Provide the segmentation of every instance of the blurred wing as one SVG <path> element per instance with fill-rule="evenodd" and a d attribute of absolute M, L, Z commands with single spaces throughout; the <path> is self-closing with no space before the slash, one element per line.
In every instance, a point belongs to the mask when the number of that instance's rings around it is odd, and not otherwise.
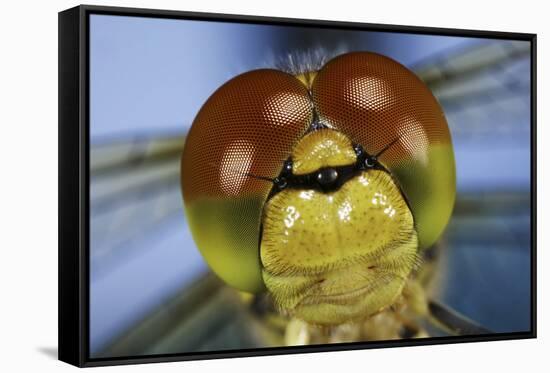
<path fill-rule="evenodd" d="M 468 47 L 453 53 L 443 52 L 430 57 L 414 66 L 414 70 L 428 85 L 442 105 L 451 130 L 457 163 L 457 198 L 453 216 L 443 239 L 447 247 L 442 253 L 442 262 L 435 281 L 437 285 L 432 295 L 437 301 L 432 304 L 432 312 L 458 330 L 480 331 L 479 327 L 466 324 L 454 312 L 465 315 L 495 332 L 529 331 L 530 323 L 530 157 L 531 79 L 530 43 L 525 41 L 480 40 Z"/>
<path fill-rule="evenodd" d="M 431 315 L 435 320 L 435 324 L 439 327 L 442 325 L 444 329 L 454 335 L 475 335 L 490 334 L 494 332 L 481 326 L 475 322 L 436 301 L 429 301 L 428 307 Z"/>

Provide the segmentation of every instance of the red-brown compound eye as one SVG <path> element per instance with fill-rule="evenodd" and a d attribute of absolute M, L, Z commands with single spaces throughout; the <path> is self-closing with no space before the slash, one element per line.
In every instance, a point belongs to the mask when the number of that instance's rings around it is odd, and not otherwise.
<path fill-rule="evenodd" d="M 207 101 L 199 111 L 187 136 L 182 158 L 182 186 L 187 216 L 195 242 L 212 269 L 229 284 L 242 290 L 257 291 L 263 287 L 260 269 L 258 249 L 262 208 L 273 184 L 269 181 L 257 179 L 248 175 L 255 175 L 274 179 L 280 172 L 284 162 L 288 157 L 297 141 L 303 136 L 313 119 L 312 104 L 305 86 L 293 76 L 277 70 L 262 69 L 245 73 L 232 79 L 219 88 Z"/>
<path fill-rule="evenodd" d="M 379 159 L 395 176 L 410 204 L 417 226 L 421 247 L 427 247 L 437 239 L 450 217 L 455 198 L 455 169 L 453 152 L 449 130 L 442 109 L 426 85 L 408 69 L 391 59 L 374 53 L 357 52 L 341 55 L 328 62 L 318 73 L 312 85 L 313 100 L 321 121 L 349 136 L 353 141 L 362 145 L 368 153 L 375 154 L 391 143 L 396 141 Z"/>
<path fill-rule="evenodd" d="M 188 134 L 182 160 L 183 178 L 183 192 L 187 202 L 204 197 L 242 196 L 262 194 L 267 195 L 272 185 L 263 181 L 246 176 L 247 173 L 273 178 L 279 174 L 284 161 L 289 155 L 294 145 L 306 131 L 312 120 L 312 105 L 305 86 L 293 76 L 277 70 L 262 69 L 245 73 L 234 78 L 219 88 L 207 101 L 198 113 Z"/>

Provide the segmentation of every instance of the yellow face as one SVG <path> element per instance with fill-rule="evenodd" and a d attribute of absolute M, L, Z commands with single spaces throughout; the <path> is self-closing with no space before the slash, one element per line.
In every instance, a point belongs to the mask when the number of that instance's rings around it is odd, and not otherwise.
<path fill-rule="evenodd" d="M 268 200 L 264 208 L 262 223 L 263 229 L 260 246 L 263 279 L 278 308 L 282 311 L 313 324 L 322 325 L 331 325 L 360 320 L 368 317 L 395 302 L 402 290 L 406 280 L 417 261 L 418 240 L 411 212 L 400 190 L 389 173 L 381 167 L 374 167 L 355 172 L 335 188 L 325 190 L 303 187 L 282 189 Z M 301 139 L 292 153 L 292 175 L 319 175 L 324 170 L 338 171 L 357 162 L 357 156 L 351 141 L 342 133 L 329 129 L 321 129 L 308 134 Z"/>

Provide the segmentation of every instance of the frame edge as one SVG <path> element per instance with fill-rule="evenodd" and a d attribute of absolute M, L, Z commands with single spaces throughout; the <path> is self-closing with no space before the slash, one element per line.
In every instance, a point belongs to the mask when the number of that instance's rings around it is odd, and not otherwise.
<path fill-rule="evenodd" d="M 81 367 L 84 363 L 82 312 L 82 271 L 81 220 L 80 216 L 81 206 L 81 187 L 82 183 L 80 161 L 82 149 L 80 145 L 80 138 L 82 133 L 81 110 L 81 67 L 81 7 L 75 7 L 58 13 L 58 156 L 58 350 L 58 359 L 69 364 Z"/>

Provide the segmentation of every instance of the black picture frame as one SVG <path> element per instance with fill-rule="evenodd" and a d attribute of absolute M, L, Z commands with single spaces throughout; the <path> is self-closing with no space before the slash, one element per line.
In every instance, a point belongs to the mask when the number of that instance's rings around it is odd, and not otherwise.
<path fill-rule="evenodd" d="M 59 360 L 81 367 L 239 357 L 333 351 L 405 346 L 536 338 L 536 124 L 536 34 L 389 25 L 298 19 L 187 12 L 179 11 L 82 5 L 59 12 L 59 71 L 59 124 L 59 244 L 58 249 L 59 275 Z M 143 356 L 130 356 L 106 358 L 90 358 L 89 347 L 89 207 L 89 39 L 89 18 L 90 14 L 102 14 L 177 19 L 200 20 L 329 28 L 454 36 L 463 36 L 499 39 L 523 40 L 531 43 L 531 234 L 531 327 L 529 332 L 506 333 L 469 336 L 427 338 L 414 340 L 398 340 L 375 342 L 344 343 L 325 345 L 267 348 L 222 352 L 166 354 Z"/>

